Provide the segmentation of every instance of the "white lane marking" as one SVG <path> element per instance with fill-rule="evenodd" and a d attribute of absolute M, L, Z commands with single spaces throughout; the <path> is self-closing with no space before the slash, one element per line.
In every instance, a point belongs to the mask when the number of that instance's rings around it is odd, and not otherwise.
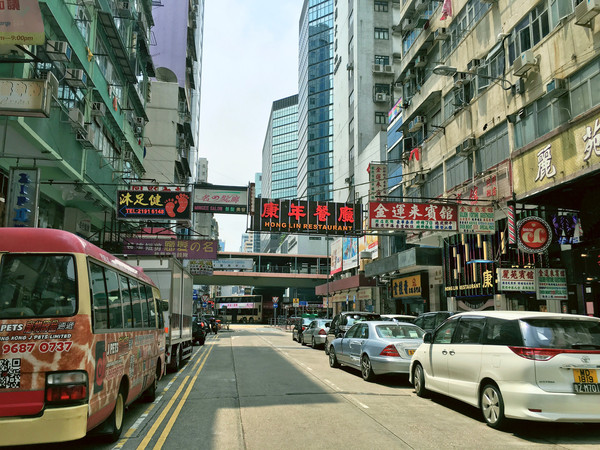
<path fill-rule="evenodd" d="M 355 397 L 349 396 L 348 395 L 348 399 L 352 400 L 354 402 L 365 409 L 369 409 L 369 407 L 356 399 Z"/>
<path fill-rule="evenodd" d="M 332 387 L 334 390 L 339 391 L 340 391 L 340 388 L 335 385 L 334 383 L 327 379 L 324 379 L 322 380 Z"/>

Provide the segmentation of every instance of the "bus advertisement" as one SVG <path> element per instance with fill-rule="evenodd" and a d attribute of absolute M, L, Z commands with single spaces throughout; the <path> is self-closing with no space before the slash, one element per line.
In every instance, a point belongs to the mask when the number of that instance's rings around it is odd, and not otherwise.
<path fill-rule="evenodd" d="M 157 383 L 164 370 L 165 335 L 157 304 L 160 294 L 152 280 L 139 269 L 126 264 L 110 254 L 75 235 L 61 230 L 34 228 L 1 228 L 0 233 L 0 433 L 3 445 L 18 445 L 68 441 L 79 439 L 95 427 L 115 442 L 121 434 L 125 407 L 139 397 L 151 402 L 155 399 Z"/>

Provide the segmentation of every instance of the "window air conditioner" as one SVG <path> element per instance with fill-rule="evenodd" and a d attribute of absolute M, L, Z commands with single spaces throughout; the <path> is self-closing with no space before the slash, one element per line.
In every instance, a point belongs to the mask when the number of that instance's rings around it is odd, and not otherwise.
<path fill-rule="evenodd" d="M 76 140 L 80 142 L 83 146 L 89 148 L 94 146 L 95 133 L 94 129 L 91 125 L 87 125 L 84 129 L 78 129 L 76 132 Z"/>
<path fill-rule="evenodd" d="M 78 108 L 70 108 L 69 111 L 69 118 L 71 122 L 71 126 L 75 129 L 84 129 L 85 124 L 85 120 L 84 115 L 80 109 Z"/>
<path fill-rule="evenodd" d="M 421 12 L 426 10 L 428 8 L 430 1 L 426 0 L 416 0 L 415 5 L 415 9 L 417 12 Z"/>
<path fill-rule="evenodd" d="M 415 132 L 419 130 L 423 127 L 426 122 L 426 117 L 424 116 L 416 116 L 409 124 L 409 132 Z"/>
<path fill-rule="evenodd" d="M 374 73 L 378 73 L 383 71 L 383 66 L 380 64 L 373 64 L 372 67 L 372 72 Z"/>
<path fill-rule="evenodd" d="M 427 63 L 427 59 L 424 55 L 420 55 L 416 57 L 414 63 L 415 67 L 424 67 Z"/>
<path fill-rule="evenodd" d="M 386 102 L 388 99 L 387 94 L 383 93 L 376 93 L 375 96 L 375 102 Z"/>
<path fill-rule="evenodd" d="M 138 117 L 136 116 L 134 117 L 136 125 L 141 126 L 145 126 L 145 119 L 142 117 Z"/>
<path fill-rule="evenodd" d="M 94 116 L 104 117 L 106 113 L 106 105 L 102 102 L 92 102 L 91 107 L 91 115 Z"/>
<path fill-rule="evenodd" d="M 404 31 L 410 31 L 414 29 L 416 25 L 415 21 L 411 19 L 404 19 L 401 24 L 403 32 Z"/>
<path fill-rule="evenodd" d="M 513 74 L 520 77 L 525 75 L 529 70 L 536 66 L 536 60 L 532 50 L 530 49 L 520 54 L 514 62 L 512 67 L 513 69 Z"/>
<path fill-rule="evenodd" d="M 410 182 L 410 186 L 418 187 L 424 185 L 426 181 L 426 177 L 425 174 L 416 174 L 412 179 Z"/>
<path fill-rule="evenodd" d="M 600 13 L 600 0 L 583 0 L 582 2 L 575 6 L 575 23 L 578 25 L 587 25 L 594 17 Z"/>
<path fill-rule="evenodd" d="M 384 65 L 383 68 L 383 72 L 386 73 L 392 73 L 393 75 L 393 66 L 391 65 Z"/>
<path fill-rule="evenodd" d="M 456 153 L 459 155 L 463 156 L 467 156 L 471 154 L 477 147 L 477 139 L 472 137 L 470 137 L 465 140 L 460 145 L 456 147 Z"/>
<path fill-rule="evenodd" d="M 563 95 L 568 92 L 567 84 L 565 79 L 554 78 L 550 82 L 546 84 L 546 94 L 552 97 L 558 97 Z"/>
<path fill-rule="evenodd" d="M 449 35 L 446 28 L 439 28 L 433 32 L 433 37 L 434 41 L 444 41 L 448 39 Z"/>
<path fill-rule="evenodd" d="M 461 87 L 465 84 L 467 84 L 470 78 L 468 74 L 463 72 L 458 72 L 454 74 L 454 87 L 456 88 Z"/>
<path fill-rule="evenodd" d="M 82 88 L 86 87 L 87 83 L 87 76 L 85 72 L 81 69 L 66 69 L 65 79 L 66 83 L 73 87 Z"/>
<path fill-rule="evenodd" d="M 64 41 L 47 40 L 45 49 L 50 59 L 54 61 L 60 61 L 65 62 L 71 60 L 72 50 L 68 43 Z"/>

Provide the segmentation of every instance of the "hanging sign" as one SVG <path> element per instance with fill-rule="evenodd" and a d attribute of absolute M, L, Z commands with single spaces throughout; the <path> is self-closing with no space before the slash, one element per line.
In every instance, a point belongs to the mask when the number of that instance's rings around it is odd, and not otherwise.
<path fill-rule="evenodd" d="M 568 300 L 568 294 L 566 276 L 566 269 L 543 269 L 535 269 L 536 273 L 536 295 L 538 300 Z"/>
<path fill-rule="evenodd" d="M 117 193 L 117 219 L 128 220 L 138 220 L 142 219 L 155 220 L 191 220 L 191 205 L 190 200 L 192 196 L 192 192 L 182 192 L 170 191 L 166 192 L 144 191 L 137 191 L 131 190 L 123 191 L 119 190 Z"/>
<path fill-rule="evenodd" d="M 548 247 L 552 240 L 552 232 L 549 224 L 541 218 L 534 216 L 530 216 L 519 221 L 517 225 L 517 229 L 518 245 L 521 250 L 526 253 L 543 253 Z"/>
<path fill-rule="evenodd" d="M 405 229 L 421 231 L 427 230 L 448 231 L 455 231 L 458 229 L 457 218 L 457 208 L 455 205 L 420 203 L 397 203 L 369 202 L 369 225 L 371 229 Z"/>
<path fill-rule="evenodd" d="M 497 271 L 498 291 L 511 291 L 532 292 L 536 290 L 535 275 L 535 269 L 513 268 L 498 268 Z"/>
<path fill-rule="evenodd" d="M 495 234 L 494 206 L 482 206 L 460 205 L 458 207 L 458 222 L 459 232 L 470 234 Z"/>
<path fill-rule="evenodd" d="M 16 168 L 14 167 L 10 169 L 9 182 L 9 190 L 7 199 L 6 218 L 6 226 L 11 227 L 37 227 L 38 217 L 39 188 L 40 168 Z"/>

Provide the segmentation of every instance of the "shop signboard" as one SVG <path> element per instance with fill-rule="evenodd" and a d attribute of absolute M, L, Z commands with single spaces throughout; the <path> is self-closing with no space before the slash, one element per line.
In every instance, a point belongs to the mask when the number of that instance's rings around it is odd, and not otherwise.
<path fill-rule="evenodd" d="M 495 234 L 494 206 L 488 206 L 468 205 L 462 204 L 458 206 L 458 225 L 460 233 L 475 234 Z"/>
<path fill-rule="evenodd" d="M 552 231 L 550 225 L 542 218 L 534 216 L 530 216 L 521 220 L 517 223 L 517 239 L 519 248 L 526 253 L 542 253 L 548 248 L 552 241 Z"/>
<path fill-rule="evenodd" d="M 291 200 L 258 198 L 255 201 L 255 212 L 252 223 L 251 231 L 285 233 L 329 235 L 354 235 L 362 231 L 361 204 L 336 203 L 321 201 Z"/>
<path fill-rule="evenodd" d="M 39 181 L 40 177 L 40 168 L 13 167 L 10 169 L 9 182 L 6 210 L 6 221 L 5 226 L 10 227 L 37 227 L 38 219 L 38 208 L 40 185 Z"/>
<path fill-rule="evenodd" d="M 38 0 L 15 0 L 0 2 L 0 8 L 2 19 L 0 22 L 0 40 L 3 45 L 42 45 L 45 41 L 44 25 Z"/>
<path fill-rule="evenodd" d="M 347 270 L 358 266 L 358 237 L 343 237 L 343 245 L 342 266 L 343 270 Z"/>
<path fill-rule="evenodd" d="M 217 259 L 218 241 L 207 239 L 193 239 L 189 240 L 173 239 L 137 238 L 126 238 L 123 243 L 123 252 L 129 254 L 135 255 L 172 256 L 181 259 Z"/>
<path fill-rule="evenodd" d="M 392 280 L 392 297 L 395 298 L 418 297 L 422 297 L 421 275 L 414 275 L 406 277 L 398 278 Z"/>
<path fill-rule="evenodd" d="M 343 238 L 339 238 L 329 243 L 330 263 L 331 267 L 330 270 L 330 274 L 332 275 L 342 271 L 343 259 Z"/>
<path fill-rule="evenodd" d="M 218 259 L 213 262 L 213 269 L 220 270 L 252 270 L 254 266 L 254 261 L 250 258 L 228 258 L 226 259 Z"/>
<path fill-rule="evenodd" d="M 119 190 L 117 193 L 117 219 L 124 220 L 191 220 L 191 209 L 190 200 L 193 194 L 189 191 L 157 191 L 147 190 L 143 191 L 135 190 Z"/>
<path fill-rule="evenodd" d="M 545 269 L 540 268 L 535 270 L 536 272 L 536 295 L 538 300 L 568 300 L 568 294 L 566 276 L 566 269 L 555 269 L 557 268 Z"/>
<path fill-rule="evenodd" d="M 193 212 L 206 213 L 237 214 L 248 215 L 248 196 L 249 187 L 223 186 L 200 184 L 196 184 L 194 189 Z"/>
<path fill-rule="evenodd" d="M 188 268 L 190 274 L 195 275 L 213 275 L 213 260 L 190 260 Z"/>
<path fill-rule="evenodd" d="M 388 169 L 387 164 L 379 164 L 371 163 L 368 168 L 369 178 L 369 201 L 374 201 L 387 197 L 388 173 Z"/>
<path fill-rule="evenodd" d="M 457 213 L 457 209 L 456 205 L 425 203 L 401 203 L 379 202 L 369 202 L 369 227 L 372 229 L 382 229 L 393 230 L 397 229 L 421 231 L 429 230 L 434 231 L 458 231 Z"/>
<path fill-rule="evenodd" d="M 497 274 L 498 290 L 504 292 L 509 291 L 532 292 L 536 290 L 535 275 L 535 269 L 525 268 L 497 268 Z"/>

